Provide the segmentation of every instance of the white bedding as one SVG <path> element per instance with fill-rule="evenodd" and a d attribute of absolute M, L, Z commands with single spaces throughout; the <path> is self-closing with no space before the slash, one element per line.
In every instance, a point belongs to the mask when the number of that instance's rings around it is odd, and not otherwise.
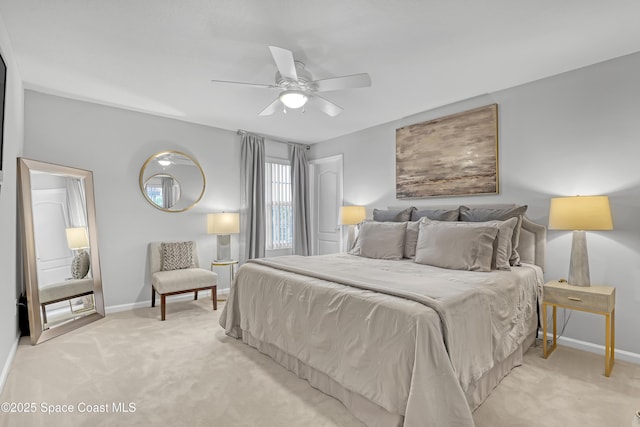
<path fill-rule="evenodd" d="M 477 272 L 447 270 L 418 264 L 409 260 L 399 261 L 378 260 L 343 254 L 308 257 L 289 256 L 251 261 L 240 268 L 220 320 L 227 334 L 268 344 L 337 382 L 342 387 L 374 403 L 390 413 L 404 417 L 404 425 L 473 425 L 471 412 L 479 403 L 472 398 L 478 378 L 514 352 L 537 327 L 536 300 L 542 281 L 542 272 L 538 266 L 526 265 L 507 271 Z"/>

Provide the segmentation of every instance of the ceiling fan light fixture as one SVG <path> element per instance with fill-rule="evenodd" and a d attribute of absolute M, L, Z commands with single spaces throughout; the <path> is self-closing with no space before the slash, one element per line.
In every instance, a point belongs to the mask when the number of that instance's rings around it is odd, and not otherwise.
<path fill-rule="evenodd" d="M 281 102 L 287 107 L 293 109 L 297 109 L 304 106 L 309 99 L 308 95 L 301 91 L 297 90 L 286 90 L 281 93 L 279 97 Z"/>

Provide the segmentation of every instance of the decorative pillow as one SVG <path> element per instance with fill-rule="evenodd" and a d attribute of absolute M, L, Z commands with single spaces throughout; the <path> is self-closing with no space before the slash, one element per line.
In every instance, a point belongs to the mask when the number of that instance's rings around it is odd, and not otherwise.
<path fill-rule="evenodd" d="M 83 279 L 88 273 L 90 266 L 90 257 L 88 253 L 84 250 L 80 250 L 74 257 L 72 261 L 71 268 L 71 274 L 74 279 Z"/>
<path fill-rule="evenodd" d="M 165 271 L 191 268 L 196 267 L 193 258 L 193 241 L 187 241 L 185 242 L 166 242 L 161 243 L 162 265 L 161 271 Z"/>
<path fill-rule="evenodd" d="M 461 226 L 460 223 L 431 221 L 421 221 L 419 225 L 419 235 L 416 249 L 415 262 L 449 269 L 479 271 L 490 271 L 494 249 L 494 244 L 498 231 L 497 226 Z"/>
<path fill-rule="evenodd" d="M 413 207 L 409 207 L 401 210 L 391 210 L 393 209 L 386 210 L 374 209 L 373 214 L 373 220 L 380 222 L 403 222 L 410 221 L 412 212 L 415 208 Z"/>
<path fill-rule="evenodd" d="M 411 221 L 417 221 L 426 216 L 428 219 L 442 221 L 458 221 L 459 213 L 459 209 L 455 209 L 451 210 L 447 209 L 425 209 L 417 210 L 417 209 L 412 212 L 411 217 Z"/>
<path fill-rule="evenodd" d="M 380 259 L 398 260 L 403 258 L 406 223 L 369 221 L 361 224 L 361 228 L 358 237 L 360 244 L 360 255 L 364 257 Z"/>
<path fill-rule="evenodd" d="M 356 226 L 355 231 L 355 237 L 353 242 L 351 248 L 347 248 L 347 253 L 354 255 L 360 255 L 361 247 L 361 242 L 359 237 L 362 226 L 365 222 L 369 222 L 373 221 L 369 219 L 365 219 Z"/>
<path fill-rule="evenodd" d="M 482 222 L 492 220 L 506 220 L 515 217 L 519 219 L 513 233 L 512 240 L 512 250 L 510 258 L 510 265 L 515 266 L 520 265 L 520 257 L 517 251 L 519 240 L 522 219 L 525 214 L 528 207 L 527 205 L 503 208 L 471 208 L 464 206 L 460 206 L 460 221 Z"/>
<path fill-rule="evenodd" d="M 405 234 L 404 258 L 414 259 L 415 255 L 419 232 L 419 225 L 420 221 L 411 221 L 407 223 Z"/>
<path fill-rule="evenodd" d="M 494 242 L 494 251 L 492 259 L 492 269 L 511 271 L 511 267 L 509 259 L 512 253 L 512 238 L 514 230 L 518 222 L 518 218 L 515 217 L 505 221 L 501 221 L 495 220 L 483 222 L 461 223 L 464 224 L 469 224 L 489 226 L 493 226 L 498 228 L 498 233 L 495 241 Z"/>

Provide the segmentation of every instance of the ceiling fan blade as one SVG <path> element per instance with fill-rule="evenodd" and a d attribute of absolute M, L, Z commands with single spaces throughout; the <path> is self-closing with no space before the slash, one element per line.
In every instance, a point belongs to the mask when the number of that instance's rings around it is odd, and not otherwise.
<path fill-rule="evenodd" d="M 269 46 L 272 55 L 278 69 L 282 77 L 284 77 L 296 81 L 298 80 L 295 64 L 292 52 L 288 50 L 274 46 Z"/>
<path fill-rule="evenodd" d="M 330 116 L 330 117 L 334 117 L 340 114 L 344 109 L 322 97 L 317 95 L 313 95 L 313 97 L 309 100 L 312 102 L 324 113 Z"/>
<path fill-rule="evenodd" d="M 262 110 L 259 114 L 261 116 L 265 116 L 274 114 L 276 111 L 282 104 L 279 98 L 276 98 L 275 100 Z"/>
<path fill-rule="evenodd" d="M 338 90 L 371 86 L 371 77 L 366 73 L 352 75 L 332 78 L 317 80 L 313 83 L 316 83 L 318 87 L 317 91 L 321 92 Z"/>
<path fill-rule="evenodd" d="M 278 87 L 273 85 L 262 84 L 243 82 L 230 81 L 222 80 L 211 80 L 211 82 L 216 83 L 234 84 L 252 86 L 266 88 L 273 88 Z"/>

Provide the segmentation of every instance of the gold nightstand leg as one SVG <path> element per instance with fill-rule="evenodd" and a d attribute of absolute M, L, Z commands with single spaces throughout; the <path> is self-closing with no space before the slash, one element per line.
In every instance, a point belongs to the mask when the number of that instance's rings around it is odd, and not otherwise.
<path fill-rule="evenodd" d="M 543 302 L 543 308 L 542 312 L 543 322 L 543 356 L 545 359 L 556 349 L 557 343 L 557 334 L 556 319 L 557 307 L 552 304 L 552 320 L 553 324 L 552 328 L 553 332 L 553 337 L 552 346 L 548 348 L 547 339 L 547 304 Z"/>
<path fill-rule="evenodd" d="M 611 326 L 612 331 L 611 348 L 611 362 L 612 368 L 615 358 L 615 307 L 612 311 L 611 315 L 612 327 Z"/>
<path fill-rule="evenodd" d="M 542 314 L 543 334 L 542 338 L 543 342 L 543 357 L 547 359 L 547 320 L 546 305 L 543 301 L 542 306 Z"/>
<path fill-rule="evenodd" d="M 615 311 L 611 311 L 613 313 L 605 315 L 606 321 L 605 353 L 605 376 L 608 377 L 610 376 L 614 361 L 615 331 Z"/>
<path fill-rule="evenodd" d="M 543 328 L 543 356 L 545 359 L 555 350 L 557 343 L 556 312 L 557 308 L 554 304 L 552 306 L 553 338 L 552 345 L 549 349 L 547 342 L 547 304 L 543 302 L 542 306 Z"/>
<path fill-rule="evenodd" d="M 553 346 L 551 351 L 555 350 L 557 342 L 557 335 L 556 318 L 557 308 L 554 304 L 553 307 L 552 315 L 553 321 Z"/>

